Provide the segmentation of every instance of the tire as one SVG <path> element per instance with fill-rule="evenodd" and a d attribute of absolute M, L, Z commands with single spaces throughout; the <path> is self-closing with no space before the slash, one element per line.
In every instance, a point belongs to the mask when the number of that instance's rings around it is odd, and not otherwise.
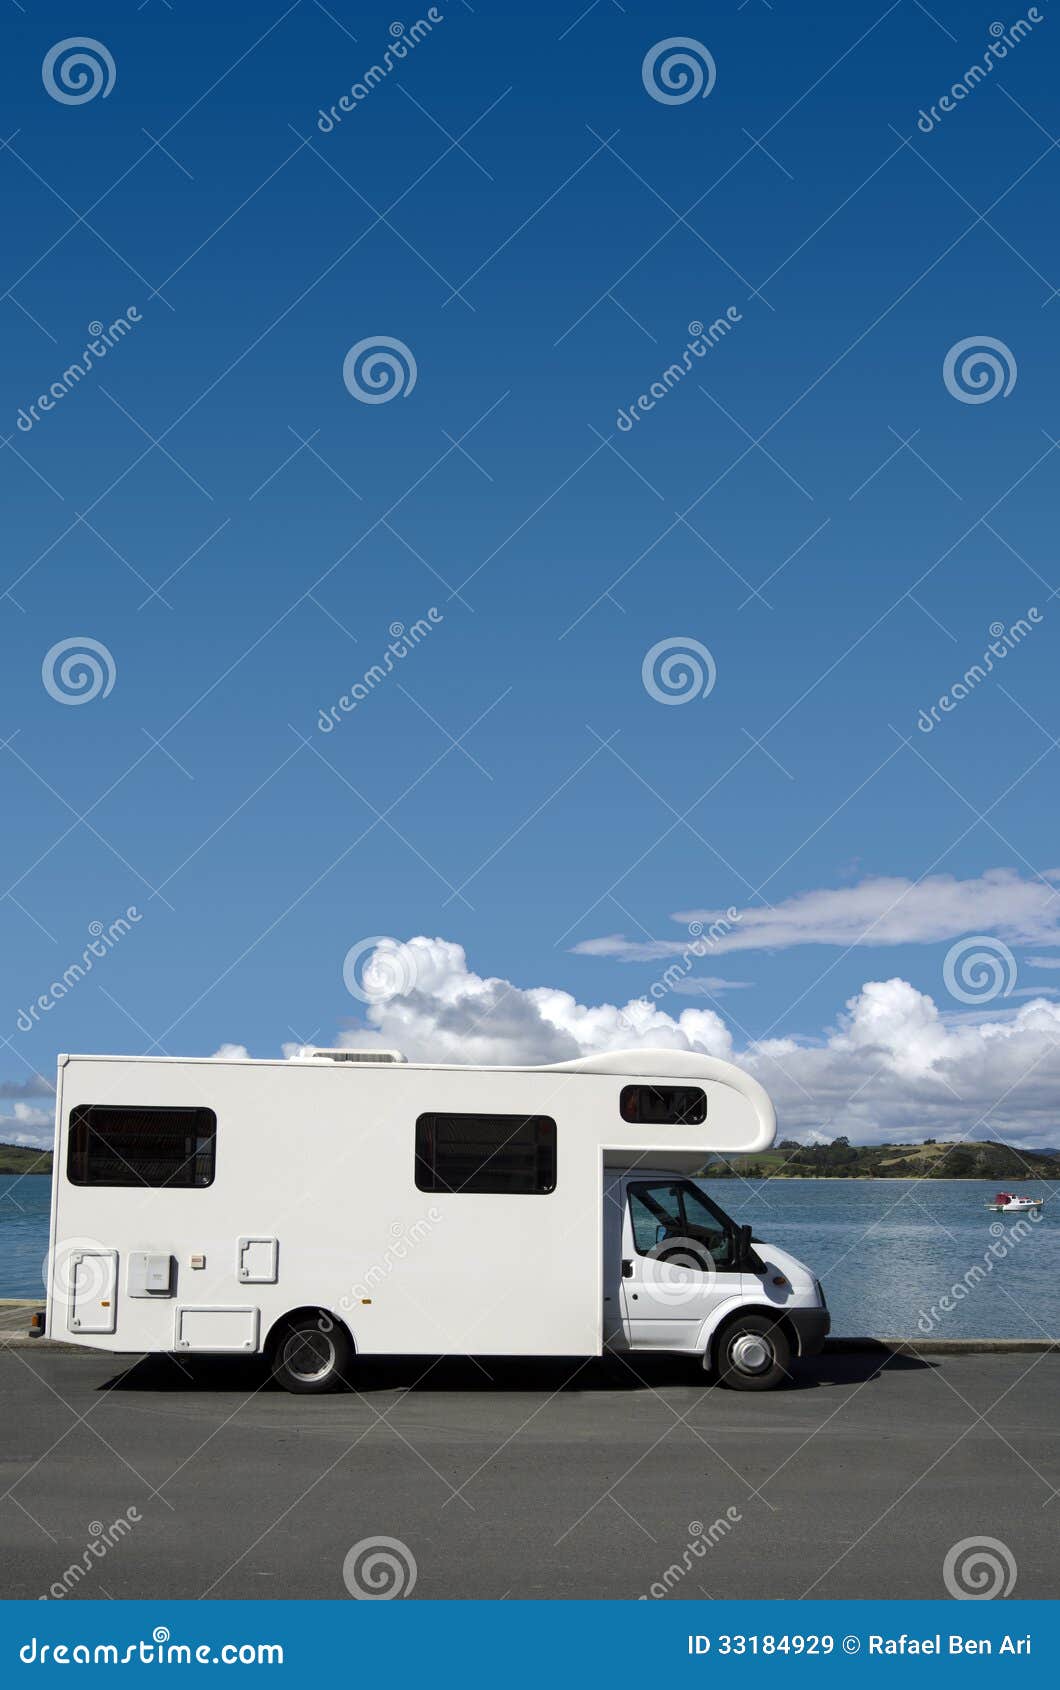
<path fill-rule="evenodd" d="M 345 1328 L 327 1315 L 299 1316 L 285 1322 L 276 1335 L 272 1348 L 272 1375 L 284 1389 L 294 1394 L 321 1394 L 339 1389 L 347 1384 L 354 1355 L 353 1347 Z"/>
<path fill-rule="evenodd" d="M 718 1380 L 730 1389 L 750 1391 L 774 1389 L 790 1377 L 791 1346 L 782 1325 L 768 1316 L 749 1314 L 736 1317 L 723 1331 L 718 1341 L 716 1359 Z"/>

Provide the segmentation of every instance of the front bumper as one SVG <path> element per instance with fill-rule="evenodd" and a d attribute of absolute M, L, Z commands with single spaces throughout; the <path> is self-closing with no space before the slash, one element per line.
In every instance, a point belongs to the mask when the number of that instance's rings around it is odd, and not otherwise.
<path fill-rule="evenodd" d="M 795 1333 L 800 1358 L 820 1354 L 831 1324 L 830 1313 L 826 1307 L 805 1309 L 793 1309 L 786 1311 L 786 1319 Z"/>

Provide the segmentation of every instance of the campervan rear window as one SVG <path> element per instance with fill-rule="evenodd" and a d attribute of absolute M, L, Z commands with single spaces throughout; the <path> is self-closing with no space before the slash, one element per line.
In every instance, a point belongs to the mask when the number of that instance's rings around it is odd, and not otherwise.
<path fill-rule="evenodd" d="M 200 1188 L 212 1184 L 215 1175 L 216 1115 L 208 1108 L 120 1107 L 82 1105 L 72 1109 L 70 1118 L 67 1175 L 71 1183 L 82 1186 Z"/>
<path fill-rule="evenodd" d="M 622 1090 L 620 1100 L 620 1113 L 624 1121 L 635 1124 L 692 1126 L 701 1124 L 706 1120 L 707 1108 L 706 1094 L 701 1088 L 691 1087 L 653 1086 L 642 1084 L 625 1086 Z"/>
<path fill-rule="evenodd" d="M 421 1115 L 416 1124 L 415 1179 L 418 1189 L 432 1192 L 514 1194 L 550 1194 L 556 1187 L 556 1123 L 552 1118 L 535 1116 L 447 1114 L 433 1113 Z"/>

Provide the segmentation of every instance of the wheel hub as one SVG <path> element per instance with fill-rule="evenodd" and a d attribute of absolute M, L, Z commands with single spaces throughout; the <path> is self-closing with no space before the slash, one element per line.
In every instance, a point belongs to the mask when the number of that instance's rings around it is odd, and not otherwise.
<path fill-rule="evenodd" d="M 290 1335 L 286 1341 L 283 1352 L 283 1363 L 291 1374 L 307 1383 L 322 1380 L 335 1366 L 335 1350 L 331 1338 L 324 1332 L 297 1332 Z"/>
<path fill-rule="evenodd" d="M 756 1333 L 742 1334 L 736 1339 L 731 1348 L 732 1362 L 740 1371 L 751 1374 L 764 1372 L 773 1362 L 773 1352 L 768 1340 L 764 1335 Z"/>

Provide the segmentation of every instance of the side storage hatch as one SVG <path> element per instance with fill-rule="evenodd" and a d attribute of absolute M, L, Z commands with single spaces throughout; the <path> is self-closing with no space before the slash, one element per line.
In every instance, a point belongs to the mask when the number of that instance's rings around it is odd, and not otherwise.
<path fill-rule="evenodd" d="M 73 1333 L 98 1334 L 113 1333 L 116 1328 L 116 1305 L 118 1254 L 116 1250 L 90 1249 L 75 1249 L 67 1259 L 69 1289 L 68 1328 Z"/>

